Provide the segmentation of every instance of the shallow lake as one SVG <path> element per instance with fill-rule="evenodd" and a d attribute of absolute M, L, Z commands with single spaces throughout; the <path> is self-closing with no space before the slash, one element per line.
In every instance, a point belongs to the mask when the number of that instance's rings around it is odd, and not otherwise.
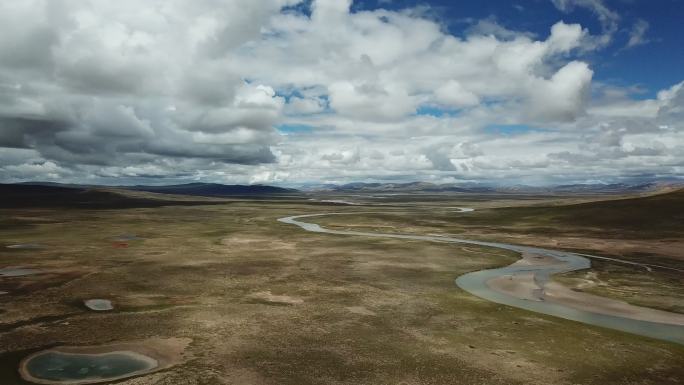
<path fill-rule="evenodd" d="M 143 373 L 157 367 L 157 361 L 151 358 L 137 353 L 126 351 L 119 351 L 97 354 L 70 353 L 55 351 L 46 351 L 29 358 L 23 367 L 26 373 L 35 380 L 45 383 L 80 383 L 84 384 L 109 381 L 128 377 Z"/>

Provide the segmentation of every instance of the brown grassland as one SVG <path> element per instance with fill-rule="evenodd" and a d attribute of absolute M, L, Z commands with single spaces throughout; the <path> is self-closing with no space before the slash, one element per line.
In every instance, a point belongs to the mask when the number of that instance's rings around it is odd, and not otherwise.
<path fill-rule="evenodd" d="M 120 384 L 409 384 L 684 384 L 684 346 L 520 310 L 479 299 L 455 287 L 454 279 L 465 273 L 509 264 L 519 258 L 515 253 L 479 247 L 414 241 L 315 234 L 276 221 L 282 216 L 322 212 L 359 212 L 355 215 L 316 218 L 316 222 L 334 228 L 418 234 L 455 234 L 465 237 L 571 249 L 671 266 L 684 267 L 683 192 L 623 201 L 585 203 L 556 197 L 542 199 L 451 197 L 394 198 L 385 206 L 348 206 L 310 202 L 301 199 L 213 200 L 146 208 L 144 199 L 134 207 L 34 207 L 8 207 L 0 210 L 0 267 L 23 267 L 39 270 L 35 275 L 0 278 L 0 320 L 0 384 L 23 384 L 16 370 L 22 357 L 55 346 L 93 346 L 166 338 L 191 339 L 181 363 L 159 372 L 116 382 Z M 670 311 L 684 312 L 684 291 L 681 273 L 652 270 L 609 262 L 596 262 L 593 269 L 557 278 L 570 287 Z M 83 299 L 109 298 L 116 308 L 109 312 L 93 312 L 82 306 Z M 458 206 L 479 208 L 468 215 L 445 208 Z M 27 243 L 40 244 L 41 248 L 12 249 L 4 246 Z M 116 237 L 133 233 L 137 238 L 123 241 Z"/>

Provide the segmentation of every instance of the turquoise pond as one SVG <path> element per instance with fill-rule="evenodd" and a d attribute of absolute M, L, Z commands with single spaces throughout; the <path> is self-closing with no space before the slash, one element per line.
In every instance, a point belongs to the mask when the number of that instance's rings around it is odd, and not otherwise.
<path fill-rule="evenodd" d="M 114 352 L 98 354 L 91 354 L 69 353 L 54 351 L 48 351 L 38 354 L 29 359 L 24 366 L 26 373 L 32 377 L 39 380 L 57 383 L 81 382 L 79 383 L 99 382 L 132 376 L 156 368 L 157 362 L 153 359 L 133 352 Z"/>

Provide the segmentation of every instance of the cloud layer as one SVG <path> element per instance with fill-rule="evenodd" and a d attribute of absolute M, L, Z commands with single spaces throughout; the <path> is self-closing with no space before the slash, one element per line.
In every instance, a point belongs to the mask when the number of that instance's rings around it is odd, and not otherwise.
<path fill-rule="evenodd" d="M 547 182 L 683 174 L 684 143 L 681 125 L 684 97 L 681 83 L 661 92 L 656 99 L 634 100 L 628 90 L 592 83 L 593 70 L 581 56 L 606 44 L 619 18 L 598 1 L 553 1 L 559 9 L 569 12 L 573 6 L 587 7 L 598 15 L 604 27 L 603 37 L 594 37 L 580 25 L 556 22 L 545 37 L 507 30 L 488 19 L 458 36 L 447 33 L 442 25 L 419 10 L 350 12 L 350 0 L 316 0 L 309 6 L 294 0 L 252 0 L 146 1 L 25 0 L 0 3 L 0 176 L 3 180 L 132 181 L 152 179 L 266 183 L 300 183 L 378 179 L 451 181 L 480 180 Z M 643 27 L 636 26 L 629 45 L 645 43 Z"/>

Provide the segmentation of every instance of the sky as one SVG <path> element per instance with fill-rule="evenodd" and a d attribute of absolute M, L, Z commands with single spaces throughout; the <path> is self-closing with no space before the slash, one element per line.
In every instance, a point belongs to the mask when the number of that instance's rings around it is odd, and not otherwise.
<path fill-rule="evenodd" d="M 0 2 L 0 182 L 43 181 L 96 184 L 163 184 L 205 182 L 299 186 L 355 182 L 410 182 L 550 185 L 574 183 L 599 183 L 684 178 L 684 51 L 681 41 L 684 0 L 450 0 L 259 0 L 8 0 Z"/>

